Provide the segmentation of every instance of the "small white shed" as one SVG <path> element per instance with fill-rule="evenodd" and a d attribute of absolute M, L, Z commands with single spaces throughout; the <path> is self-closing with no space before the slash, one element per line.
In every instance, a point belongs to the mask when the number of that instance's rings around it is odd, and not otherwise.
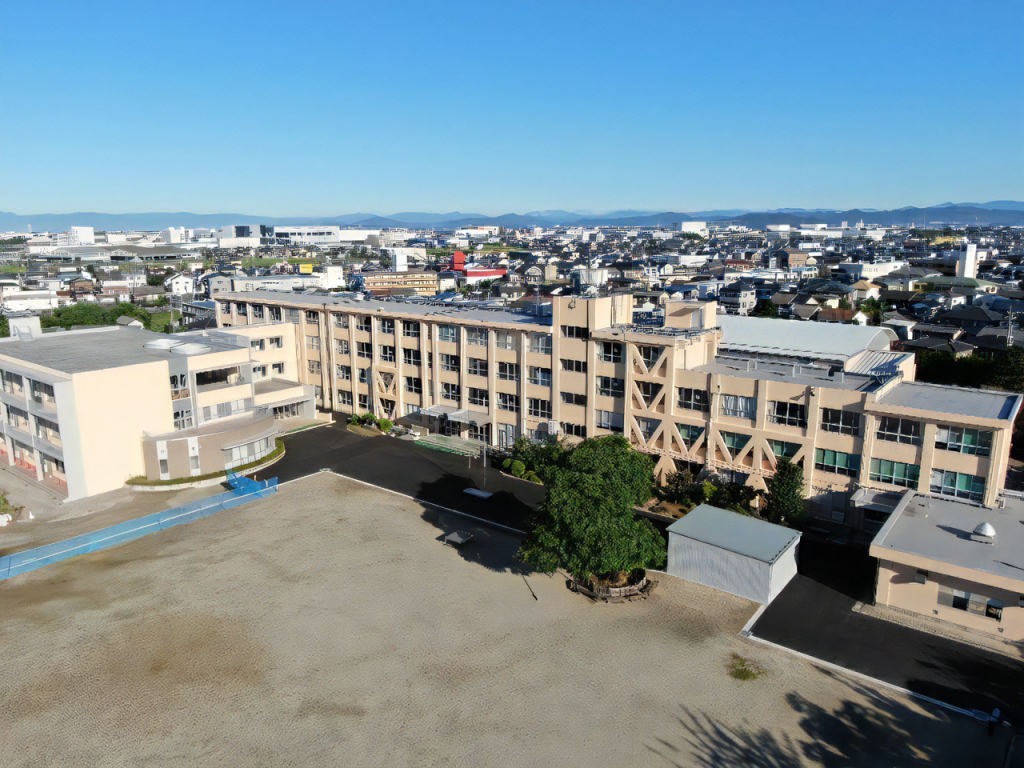
<path fill-rule="evenodd" d="M 797 573 L 796 554 L 801 532 L 704 504 L 669 526 L 667 573 L 764 604 L 770 603 Z"/>

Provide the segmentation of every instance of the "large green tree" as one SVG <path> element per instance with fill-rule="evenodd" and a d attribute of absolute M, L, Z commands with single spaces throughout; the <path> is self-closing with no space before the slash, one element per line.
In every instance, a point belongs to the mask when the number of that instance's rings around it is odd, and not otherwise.
<path fill-rule="evenodd" d="M 785 459 L 780 459 L 774 475 L 770 481 L 766 504 L 763 517 L 770 522 L 781 525 L 789 525 L 805 516 L 805 507 L 803 493 L 803 468 Z"/>
<path fill-rule="evenodd" d="M 127 302 L 118 303 L 108 307 L 94 303 L 82 302 L 53 310 L 52 315 L 43 315 L 40 319 L 42 327 L 63 327 L 68 330 L 74 326 L 101 325 L 114 325 L 120 316 L 127 316 L 140 320 L 147 329 L 150 325 L 151 315 L 140 307 Z"/>
<path fill-rule="evenodd" d="M 650 498 L 653 482 L 652 459 L 645 454 L 635 451 L 623 437 L 614 435 L 586 440 L 565 455 L 564 461 L 546 473 L 547 496 L 541 508 L 538 523 L 522 545 L 519 557 L 538 572 L 551 573 L 560 568 L 582 580 L 638 569 L 661 567 L 666 559 L 666 543 L 649 521 L 635 519 L 632 508 Z"/>

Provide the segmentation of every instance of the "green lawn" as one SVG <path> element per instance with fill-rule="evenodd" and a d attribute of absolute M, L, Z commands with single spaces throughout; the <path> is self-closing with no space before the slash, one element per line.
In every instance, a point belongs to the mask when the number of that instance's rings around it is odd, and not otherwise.
<path fill-rule="evenodd" d="M 162 332 L 166 324 L 172 322 L 171 311 L 169 310 L 165 312 L 155 313 L 151 315 L 150 328 L 157 332 Z M 180 320 L 182 312 L 175 310 L 173 312 L 175 320 Z"/>
<path fill-rule="evenodd" d="M 0 266 L 0 273 L 7 274 L 13 274 L 20 273 L 25 271 L 25 266 L 21 265 L 5 264 Z"/>

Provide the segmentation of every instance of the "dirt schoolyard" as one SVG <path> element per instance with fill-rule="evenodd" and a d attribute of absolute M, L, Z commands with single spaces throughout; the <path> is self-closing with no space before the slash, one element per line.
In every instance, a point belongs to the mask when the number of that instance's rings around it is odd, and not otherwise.
<path fill-rule="evenodd" d="M 326 473 L 287 484 L 274 496 L 209 518 L 0 583 L 2 618 L 0 761 L 4 766 L 422 766 L 708 766 L 893 765 L 919 761 L 940 765 L 999 765 L 1006 737 L 986 738 L 983 724 L 938 710 L 737 636 L 756 607 L 747 601 L 663 576 L 650 600 L 618 605 L 595 604 L 566 590 L 563 579 L 521 572 L 514 559 L 518 538 L 452 515 L 434 512 L 407 498 Z M 456 529 L 471 530 L 477 540 L 462 553 L 442 545 L 437 537 Z"/>

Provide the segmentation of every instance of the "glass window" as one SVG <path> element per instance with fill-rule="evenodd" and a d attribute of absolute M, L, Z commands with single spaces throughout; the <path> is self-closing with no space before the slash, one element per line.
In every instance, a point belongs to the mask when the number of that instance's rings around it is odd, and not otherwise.
<path fill-rule="evenodd" d="M 336 372 L 338 380 L 351 380 L 351 367 L 347 365 L 342 365 L 338 364 L 340 365 L 336 365 Z"/>
<path fill-rule="evenodd" d="M 459 401 L 461 394 L 460 389 L 460 385 L 452 383 L 444 382 L 441 385 L 441 395 L 442 399 L 453 401 Z"/>
<path fill-rule="evenodd" d="M 561 392 L 561 398 L 563 402 L 567 404 L 585 406 L 587 401 L 587 396 L 583 394 L 565 392 Z"/>
<path fill-rule="evenodd" d="M 730 451 L 742 450 L 746 446 L 750 439 L 749 435 L 724 431 L 720 431 L 720 435 L 723 442 Z"/>
<path fill-rule="evenodd" d="M 550 386 L 552 373 L 550 368 L 531 366 L 529 368 L 529 383 L 542 386 Z"/>
<path fill-rule="evenodd" d="M 860 456 L 826 449 L 815 449 L 815 468 L 822 471 L 854 477 L 858 474 L 860 466 Z"/>
<path fill-rule="evenodd" d="M 357 355 L 363 358 L 372 359 L 372 345 L 368 342 L 357 342 Z"/>
<path fill-rule="evenodd" d="M 721 415 L 731 417 L 754 420 L 756 415 L 756 407 L 757 401 L 756 397 L 748 397 L 733 395 L 727 395 L 723 394 L 721 397 Z"/>
<path fill-rule="evenodd" d="M 916 487 L 918 482 L 920 466 L 882 459 L 872 458 L 870 464 L 870 480 L 878 482 L 882 482 L 905 487 Z"/>
<path fill-rule="evenodd" d="M 502 410 L 513 412 L 519 412 L 519 397 L 516 395 L 505 393 L 497 393 L 498 401 L 498 408 Z"/>
<path fill-rule="evenodd" d="M 442 342 L 456 342 L 458 339 L 458 327 L 451 325 L 440 325 L 438 328 L 438 339 Z"/>
<path fill-rule="evenodd" d="M 624 356 L 622 344 L 615 342 L 603 342 L 598 343 L 598 359 L 604 362 L 617 363 L 624 363 Z"/>
<path fill-rule="evenodd" d="M 369 383 L 370 368 L 358 369 L 358 379 L 360 383 Z"/>
<path fill-rule="evenodd" d="M 621 434 L 623 430 L 624 419 L 622 414 L 613 411 L 595 410 L 595 427 L 605 429 Z"/>
<path fill-rule="evenodd" d="M 561 359 L 562 370 L 570 372 L 579 372 L 586 373 L 587 369 L 586 361 L 566 359 Z"/>
<path fill-rule="evenodd" d="M 394 319 L 384 318 L 380 320 L 380 332 L 384 334 L 394 334 Z"/>
<path fill-rule="evenodd" d="M 321 373 L 321 362 L 314 360 L 309 360 L 307 363 L 309 373 L 312 374 L 317 375 Z"/>
<path fill-rule="evenodd" d="M 552 340 L 550 334 L 530 333 L 530 353 L 551 354 L 552 348 Z"/>
<path fill-rule="evenodd" d="M 471 375 L 486 376 L 488 375 L 488 367 L 486 359 L 471 358 L 467 358 L 467 373 Z"/>
<path fill-rule="evenodd" d="M 420 337 L 420 323 L 416 321 L 402 321 L 403 337 L 416 338 Z"/>
<path fill-rule="evenodd" d="M 985 478 L 980 476 L 974 476 L 949 470 L 933 469 L 931 474 L 930 487 L 930 492 L 942 495 L 968 499 L 972 501 L 983 501 L 985 488 Z"/>
<path fill-rule="evenodd" d="M 364 316 L 360 316 L 357 320 L 356 328 L 358 331 L 369 332 L 371 331 L 371 318 Z"/>
<path fill-rule="evenodd" d="M 348 316 L 344 314 L 335 314 L 334 317 L 334 325 L 339 328 L 346 329 L 349 327 L 349 323 Z"/>
<path fill-rule="evenodd" d="M 689 446 L 696 442 L 704 432 L 704 428 L 696 425 L 693 425 L 677 423 L 676 426 L 682 440 Z"/>
<path fill-rule="evenodd" d="M 347 355 L 350 353 L 350 348 L 349 341 L 345 340 L 336 340 L 336 350 L 338 354 Z"/>
<path fill-rule="evenodd" d="M 421 364 L 421 354 L 419 350 L 413 349 L 403 348 L 403 360 L 404 364 L 418 366 Z"/>
<path fill-rule="evenodd" d="M 657 362 L 661 355 L 663 348 L 658 346 L 644 345 L 635 345 L 640 357 L 649 370 Z"/>
<path fill-rule="evenodd" d="M 379 347 L 380 356 L 380 360 L 384 362 L 395 362 L 395 346 L 385 346 L 383 345 Z"/>
<path fill-rule="evenodd" d="M 488 391 L 484 389 L 472 387 L 468 389 L 468 400 L 469 404 L 484 407 L 488 407 L 489 403 Z"/>
<path fill-rule="evenodd" d="M 660 383 L 641 381 L 637 381 L 637 386 L 647 404 L 652 403 L 660 393 L 664 386 Z"/>
<path fill-rule="evenodd" d="M 315 350 L 320 350 L 320 340 L 319 336 L 313 336 L 311 335 L 306 337 L 306 345 L 308 349 Z"/>
<path fill-rule="evenodd" d="M 530 398 L 528 400 L 528 415 L 545 419 L 550 419 L 552 414 L 551 403 L 549 400 Z"/>
<path fill-rule="evenodd" d="M 515 338 L 513 333 L 508 331 L 495 331 L 495 344 L 496 348 L 506 350 L 511 350 L 515 349 Z"/>
<path fill-rule="evenodd" d="M 991 454 L 992 435 L 991 431 L 939 425 L 936 438 L 936 447 L 943 450 L 987 457 Z"/>
<path fill-rule="evenodd" d="M 458 355 L 452 355 L 443 353 L 439 355 L 440 361 L 440 369 L 443 371 L 452 371 L 457 372 L 460 368 L 460 359 Z"/>
<path fill-rule="evenodd" d="M 656 430 L 660 427 L 661 421 L 647 418 L 637 418 L 636 420 L 639 430 L 646 441 L 651 438 Z"/>
<path fill-rule="evenodd" d="M 404 383 L 405 391 L 417 394 L 422 394 L 422 379 L 418 377 L 404 377 Z"/>
<path fill-rule="evenodd" d="M 512 381 L 519 381 L 519 365 L 514 363 L 499 362 L 497 375 L 498 379 Z"/>
<path fill-rule="evenodd" d="M 769 403 L 769 419 L 770 423 L 801 427 L 806 427 L 806 407 L 802 404 L 785 401 L 773 401 Z"/>
<path fill-rule="evenodd" d="M 921 445 L 921 423 L 916 421 L 891 417 L 880 417 L 876 435 L 877 439 L 886 441 L 917 445 Z"/>
<path fill-rule="evenodd" d="M 768 443 L 772 451 L 777 458 L 793 459 L 799 451 L 800 444 L 774 440 L 769 440 Z"/>
<path fill-rule="evenodd" d="M 487 329 L 481 328 L 468 328 L 466 331 L 466 341 L 468 345 L 487 346 L 488 334 Z"/>
<path fill-rule="evenodd" d="M 821 429 L 828 432 L 846 434 L 856 436 L 860 434 L 860 414 L 855 412 L 838 409 L 823 408 L 821 412 Z"/>
<path fill-rule="evenodd" d="M 678 406 L 685 409 L 704 411 L 708 410 L 708 393 L 704 390 L 688 388 L 678 388 Z"/>
<path fill-rule="evenodd" d="M 619 398 L 624 397 L 624 379 L 602 376 L 597 378 L 597 385 L 598 395 Z"/>
<path fill-rule="evenodd" d="M 340 405 L 350 407 L 352 406 L 352 393 L 348 391 L 338 391 L 338 401 Z"/>
<path fill-rule="evenodd" d="M 561 328 L 563 336 L 569 338 L 583 339 L 585 340 L 589 338 L 589 334 L 586 327 L 562 325 Z"/>
<path fill-rule="evenodd" d="M 584 425 L 575 424 L 567 422 L 563 422 L 560 424 L 561 430 L 564 434 L 585 439 L 586 437 L 586 429 Z"/>

